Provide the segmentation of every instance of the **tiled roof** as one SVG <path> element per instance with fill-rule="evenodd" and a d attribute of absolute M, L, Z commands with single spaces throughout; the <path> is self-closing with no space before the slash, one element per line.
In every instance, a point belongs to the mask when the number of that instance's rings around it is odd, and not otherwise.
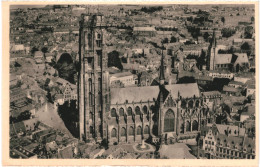
<path fill-rule="evenodd" d="M 170 91 L 173 98 L 178 98 L 178 92 L 181 94 L 179 95 L 183 97 L 181 98 L 190 98 L 194 97 L 194 95 L 197 97 L 201 96 L 200 95 L 200 93 L 197 83 L 190 83 L 188 84 L 182 84 L 166 85 L 165 88 L 169 91 Z"/>
<path fill-rule="evenodd" d="M 231 86 L 224 85 L 223 90 L 225 92 L 239 92 L 239 89 L 237 88 L 235 88 Z"/>
<path fill-rule="evenodd" d="M 237 81 L 230 81 L 229 84 L 240 85 L 245 85 L 241 82 Z"/>
<path fill-rule="evenodd" d="M 248 63 L 248 58 L 246 53 L 234 53 L 235 58 L 236 56 L 235 63 L 241 64 L 242 63 Z"/>
<path fill-rule="evenodd" d="M 112 76 L 118 78 L 119 77 L 123 77 L 133 75 L 131 72 L 124 72 L 120 73 L 113 74 L 112 73 L 111 78 Z"/>
<path fill-rule="evenodd" d="M 112 88 L 111 91 L 111 104 L 117 104 L 115 103 L 122 104 L 126 102 L 126 100 L 128 100 L 128 103 L 137 102 L 144 101 L 142 102 L 152 101 L 153 99 L 157 99 L 159 92 L 159 87 L 157 86 L 148 86 L 146 87 L 137 87 L 119 88 Z"/>
<path fill-rule="evenodd" d="M 239 132 L 239 136 L 244 136 L 245 132 L 245 128 L 240 128 L 237 126 L 232 125 L 228 125 L 216 124 L 217 129 L 220 134 L 226 135 L 226 131 L 227 131 L 229 136 L 238 136 L 238 132 Z"/>
<path fill-rule="evenodd" d="M 201 94 L 207 97 L 214 96 L 219 96 L 222 94 L 218 91 L 210 91 L 206 92 L 202 92 Z"/>
<path fill-rule="evenodd" d="M 156 31 L 154 27 L 134 27 L 133 31 L 151 31 L 155 32 Z"/>
<path fill-rule="evenodd" d="M 230 64 L 232 59 L 232 54 L 218 54 L 217 56 L 216 54 L 215 60 L 215 64 Z"/>

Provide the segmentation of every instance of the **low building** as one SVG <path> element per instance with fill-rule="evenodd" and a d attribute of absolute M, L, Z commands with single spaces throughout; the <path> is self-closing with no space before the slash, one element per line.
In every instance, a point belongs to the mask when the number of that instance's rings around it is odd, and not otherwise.
<path fill-rule="evenodd" d="M 63 97 L 64 101 L 76 100 L 77 98 L 77 87 L 76 85 L 67 83 L 63 89 L 62 90 Z"/>
<path fill-rule="evenodd" d="M 114 85 L 112 84 L 116 82 L 114 81 L 120 81 L 124 86 L 124 87 L 136 85 L 137 84 L 136 82 L 135 75 L 129 72 L 124 72 L 122 73 L 118 73 L 110 75 L 110 85 Z"/>
<path fill-rule="evenodd" d="M 12 158 L 14 158 L 21 159 L 19 158 L 24 159 L 37 159 L 37 155 L 31 152 L 20 146 L 19 146 L 11 150 L 10 151 L 10 157 Z"/>
<path fill-rule="evenodd" d="M 230 86 L 224 85 L 223 89 L 223 93 L 225 93 L 227 95 L 236 96 L 240 96 L 241 95 L 241 91 L 242 91 L 240 88 L 236 88 L 232 86 Z"/>
<path fill-rule="evenodd" d="M 39 51 L 36 51 L 34 54 L 34 58 L 37 59 L 37 58 L 42 59 L 44 58 L 44 56 L 43 52 Z"/>
<path fill-rule="evenodd" d="M 226 78 L 230 79 L 234 78 L 234 74 L 231 72 L 223 70 L 224 71 L 218 70 L 219 71 L 215 70 L 210 70 L 208 76 L 210 76 L 214 78 Z"/>
<path fill-rule="evenodd" d="M 247 87 L 246 96 L 252 95 L 256 92 L 255 87 L 255 85 L 248 85 Z"/>
<path fill-rule="evenodd" d="M 45 60 L 47 63 L 51 63 L 52 61 L 53 56 L 49 53 L 46 53 L 45 56 Z"/>
<path fill-rule="evenodd" d="M 202 75 L 198 75 L 194 77 L 196 78 L 195 79 L 198 84 L 199 85 L 203 85 L 201 86 L 208 85 L 209 85 L 213 83 L 213 77 L 209 76 Z"/>
<path fill-rule="evenodd" d="M 143 36 L 154 37 L 156 35 L 156 31 L 154 27 L 134 27 L 133 32 L 134 35 L 139 36 Z"/>
<path fill-rule="evenodd" d="M 249 138 L 247 135 L 245 128 L 242 128 L 238 126 L 231 125 L 227 125 L 213 124 L 214 125 L 207 124 L 209 125 L 203 128 L 199 142 L 199 157 L 201 158 L 216 159 L 255 159 L 255 139 L 253 138 Z"/>
<path fill-rule="evenodd" d="M 244 84 L 242 82 L 236 81 L 230 81 L 228 85 L 229 86 L 231 86 L 235 88 L 242 88 Z"/>

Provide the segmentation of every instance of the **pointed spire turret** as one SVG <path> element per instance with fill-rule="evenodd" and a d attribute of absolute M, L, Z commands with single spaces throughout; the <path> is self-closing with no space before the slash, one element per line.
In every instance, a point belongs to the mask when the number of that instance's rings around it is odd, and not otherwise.
<path fill-rule="evenodd" d="M 161 59 L 160 72 L 159 78 L 160 82 L 160 85 L 164 85 L 165 78 L 164 71 L 164 59 L 163 50 L 163 46 L 162 49 L 162 55 Z"/>
<path fill-rule="evenodd" d="M 211 46 L 214 47 L 216 47 L 217 43 L 216 45 L 216 39 L 215 30 L 213 30 L 213 34 Z"/>

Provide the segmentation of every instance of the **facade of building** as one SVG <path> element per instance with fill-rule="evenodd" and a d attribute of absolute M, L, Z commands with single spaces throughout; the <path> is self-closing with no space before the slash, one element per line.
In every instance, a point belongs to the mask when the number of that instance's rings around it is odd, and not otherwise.
<path fill-rule="evenodd" d="M 133 32 L 134 35 L 139 36 L 143 36 L 154 37 L 156 35 L 156 31 L 154 27 L 134 27 Z"/>
<path fill-rule="evenodd" d="M 245 128 L 242 128 L 238 126 L 230 125 L 224 125 L 214 124 L 204 128 L 203 132 L 201 134 L 201 143 L 199 151 L 199 157 L 205 157 L 209 159 L 255 159 L 255 142 L 254 138 L 248 137 Z"/>

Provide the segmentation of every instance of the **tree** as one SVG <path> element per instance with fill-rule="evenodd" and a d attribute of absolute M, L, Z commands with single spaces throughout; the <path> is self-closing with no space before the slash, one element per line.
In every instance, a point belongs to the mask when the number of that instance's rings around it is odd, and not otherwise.
<path fill-rule="evenodd" d="M 197 64 L 196 64 L 199 69 L 202 69 L 202 66 L 205 65 L 206 65 L 206 52 L 202 49 L 201 55 L 200 56 L 197 60 Z"/>
<path fill-rule="evenodd" d="M 163 43 L 168 43 L 168 38 L 164 38 L 162 42 Z"/>
<path fill-rule="evenodd" d="M 221 21 L 223 24 L 224 26 L 225 22 L 225 17 L 221 17 Z"/>
<path fill-rule="evenodd" d="M 250 50 L 250 45 L 246 42 L 242 44 L 241 47 L 242 50 Z"/>
<path fill-rule="evenodd" d="M 35 47 L 33 47 L 31 51 L 32 55 L 33 54 L 37 51 L 39 51 L 39 49 Z"/>
<path fill-rule="evenodd" d="M 252 24 L 253 23 L 255 19 L 252 15 L 251 20 Z"/>
<path fill-rule="evenodd" d="M 185 76 L 181 78 L 179 78 L 178 83 L 178 84 L 181 83 L 195 83 L 195 81 L 194 77 Z"/>
<path fill-rule="evenodd" d="M 252 38 L 253 32 L 253 27 L 251 26 L 247 26 L 245 29 L 244 33 L 244 37 L 246 38 L 250 38 L 248 39 Z"/>
<path fill-rule="evenodd" d="M 100 146 L 106 149 L 107 151 L 109 142 L 107 139 L 103 139 L 100 144 Z"/>
<path fill-rule="evenodd" d="M 207 32 L 205 34 L 204 32 L 203 38 L 206 40 L 204 41 L 208 41 L 209 36 L 210 36 L 208 32 Z"/>
<path fill-rule="evenodd" d="M 30 119 L 31 115 L 31 112 L 28 110 L 27 110 L 23 112 L 18 116 L 17 120 L 21 121 Z"/>
<path fill-rule="evenodd" d="M 123 70 L 123 67 L 120 60 L 119 56 L 119 52 L 118 52 L 114 50 L 115 51 L 113 51 L 109 53 L 108 54 L 108 67 L 114 67 L 112 66 L 119 68 L 117 69 Z"/>
<path fill-rule="evenodd" d="M 40 50 L 44 53 L 47 53 L 48 52 L 48 48 L 46 47 L 44 47 Z"/>
<path fill-rule="evenodd" d="M 234 34 L 235 34 L 236 30 L 234 29 L 227 28 L 223 28 L 221 32 L 223 37 L 229 38 L 230 37 Z"/>
<path fill-rule="evenodd" d="M 177 38 L 173 36 L 172 35 L 170 42 L 170 43 L 174 43 L 177 42 Z"/>

